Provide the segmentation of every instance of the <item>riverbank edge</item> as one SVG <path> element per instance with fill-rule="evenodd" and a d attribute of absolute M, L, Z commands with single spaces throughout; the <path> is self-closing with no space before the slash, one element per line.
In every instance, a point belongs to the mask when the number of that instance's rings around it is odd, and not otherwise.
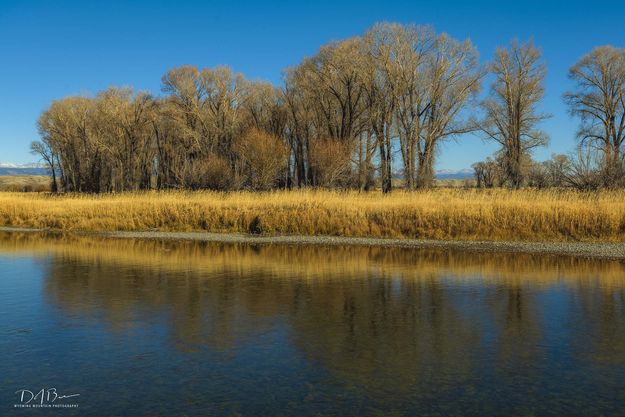
<path fill-rule="evenodd" d="M 502 241 L 431 240 L 327 236 L 279 235 L 257 235 L 234 233 L 178 232 L 142 231 L 86 232 L 28 228 L 0 227 L 0 232 L 27 233 L 54 233 L 70 235 L 101 237 L 123 239 L 177 240 L 238 244 L 265 245 L 311 245 L 334 246 L 363 246 L 430 249 L 457 250 L 475 252 L 487 252 L 518 253 L 544 255 L 562 255 L 578 257 L 618 260 L 625 260 L 625 243 L 571 242 L 548 242 Z"/>

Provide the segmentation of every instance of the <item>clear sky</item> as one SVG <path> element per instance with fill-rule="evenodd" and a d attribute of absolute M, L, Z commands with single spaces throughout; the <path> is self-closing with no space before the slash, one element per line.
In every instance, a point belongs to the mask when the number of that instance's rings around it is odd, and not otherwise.
<path fill-rule="evenodd" d="M 352 1 L 276 2 L 146 1 L 124 2 L 112 1 L 0 1 L 0 161 L 20 163 L 36 161 L 28 151 L 30 142 L 38 138 L 35 122 L 39 114 L 54 99 L 68 95 L 94 93 L 111 85 L 130 86 L 160 94 L 160 79 L 167 69 L 185 64 L 207 67 L 226 64 L 249 78 L 281 83 L 282 69 L 296 64 L 305 56 L 314 54 L 323 43 L 361 34 L 377 20 L 434 25 L 435 29 L 461 39 L 471 38 L 479 50 L 483 61 L 489 60 L 497 46 L 504 45 L 516 37 L 524 41 L 531 36 L 542 49 L 548 68 L 543 110 L 555 116 L 542 125 L 552 138 L 549 147 L 536 153 L 538 159 L 547 158 L 552 152 L 565 153 L 573 149 L 577 121 L 570 118 L 560 97 L 570 86 L 567 69 L 595 46 L 607 44 L 625 47 L 625 5 L 622 1 L 522 1 L 518 2 L 449 0 L 445 1 Z M 471 135 L 444 146 L 437 165 L 437 169 L 462 169 L 489 155 L 498 148 Z"/>

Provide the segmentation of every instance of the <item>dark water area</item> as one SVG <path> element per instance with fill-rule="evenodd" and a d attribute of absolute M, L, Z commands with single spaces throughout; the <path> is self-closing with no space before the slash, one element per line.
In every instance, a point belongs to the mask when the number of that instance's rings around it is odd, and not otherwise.
<path fill-rule="evenodd" d="M 567 257 L 354 247 L 287 247 L 106 239 L 29 234 L 2 233 L 0 239 L 0 416 L 326 416 L 572 416 L 625 415 L 625 264 L 617 261 L 594 261 Z"/>

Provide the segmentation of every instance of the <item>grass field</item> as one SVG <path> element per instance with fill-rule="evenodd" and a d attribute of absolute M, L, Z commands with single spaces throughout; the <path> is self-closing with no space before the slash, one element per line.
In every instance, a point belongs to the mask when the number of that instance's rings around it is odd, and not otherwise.
<path fill-rule="evenodd" d="M 46 176 L 24 175 L 25 176 L 20 175 L 18 176 L 0 176 L 0 191 L 27 192 L 36 191 L 34 192 L 49 191 L 50 189 L 50 177 Z"/>
<path fill-rule="evenodd" d="M 234 232 L 276 234 L 471 240 L 581 241 L 625 242 L 625 191 L 584 194 L 568 190 L 519 190 L 434 189 L 430 191 L 414 192 L 396 191 L 390 194 L 325 191 L 281 191 L 262 193 L 240 192 L 227 193 L 207 192 L 159 192 L 89 195 L 54 195 L 43 193 L 0 193 L 0 226 L 43 228 L 78 231 L 139 231 L 144 230 Z"/>

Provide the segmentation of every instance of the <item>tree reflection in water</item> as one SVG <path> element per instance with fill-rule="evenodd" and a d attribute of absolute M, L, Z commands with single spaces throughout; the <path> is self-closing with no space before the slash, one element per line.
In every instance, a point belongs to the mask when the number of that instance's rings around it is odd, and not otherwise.
<path fill-rule="evenodd" d="M 356 247 L 305 247 L 230 245 L 204 243 L 101 239 L 78 237 L 0 235 L 0 252 L 27 251 L 46 258 L 45 294 L 48 302 L 68 314 L 105 322 L 114 332 L 126 332 L 148 320 L 166 321 L 169 341 L 182 353 L 206 348 L 236 355 L 238 346 L 250 342 L 279 324 L 286 326 L 288 343 L 346 392 L 359 392 L 378 410 L 404 411 L 419 403 L 431 412 L 455 411 L 454 399 L 469 398 L 484 399 L 478 409 L 464 411 L 490 413 L 515 403 L 515 410 L 537 411 L 525 402 L 529 394 L 546 405 L 567 396 L 569 410 L 587 406 L 584 391 L 605 383 L 604 396 L 616 394 L 610 389 L 622 385 L 625 362 L 625 264 L 615 261 L 593 261 L 569 257 Z"/>

